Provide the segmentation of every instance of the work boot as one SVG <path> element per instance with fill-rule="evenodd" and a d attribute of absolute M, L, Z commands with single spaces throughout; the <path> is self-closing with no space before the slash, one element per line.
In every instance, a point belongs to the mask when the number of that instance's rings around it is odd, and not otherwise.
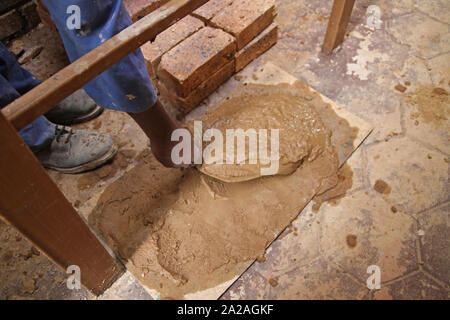
<path fill-rule="evenodd" d="M 95 102 L 89 97 L 83 89 L 81 89 L 76 91 L 71 95 L 55 106 L 55 107 L 45 114 L 48 120 L 56 124 L 63 125 L 68 125 L 75 124 L 87 121 L 92 119 L 98 116 L 103 112 L 103 108 L 97 106 Z"/>
<path fill-rule="evenodd" d="M 48 147 L 40 151 L 36 152 L 36 156 L 44 167 L 65 173 L 79 173 L 95 169 L 106 163 L 116 155 L 118 149 L 113 143 L 111 136 L 107 134 L 102 134 L 97 132 L 84 130 L 73 130 L 68 127 L 57 125 L 55 127 L 55 136 Z"/>

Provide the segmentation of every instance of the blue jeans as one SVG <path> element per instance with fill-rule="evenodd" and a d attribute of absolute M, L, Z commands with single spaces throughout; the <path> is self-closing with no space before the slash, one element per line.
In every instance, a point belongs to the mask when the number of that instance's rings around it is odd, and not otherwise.
<path fill-rule="evenodd" d="M 84 55 L 121 31 L 131 25 L 132 21 L 121 0 L 44 0 L 54 22 L 62 38 L 67 54 L 72 62 Z M 85 91 L 99 106 L 110 109 L 135 113 L 143 112 L 156 103 L 157 96 L 151 82 L 141 50 L 139 48 L 84 86 Z M 66 11 L 71 4 L 80 7 L 81 19 L 81 30 L 70 30 L 67 26 L 67 20 L 72 16 Z"/>
<path fill-rule="evenodd" d="M 131 18 L 124 7 L 121 0 L 44 0 L 63 40 L 65 48 L 70 60 L 74 61 L 132 24 Z M 143 112 L 155 104 L 157 97 L 146 68 L 146 63 L 139 48 L 84 86 L 85 91 L 99 106 L 114 110 L 135 113 Z M 39 84 L 39 82 L 34 76 L 19 65 L 10 52 L 1 43 L 0 50 L 0 108 L 4 107 Z M 50 142 L 54 135 L 54 126 L 42 116 L 19 132 L 28 146 L 35 150 Z M 70 15 L 66 11 L 69 5 L 76 5 L 80 8 L 81 16 L 81 30 L 71 30 L 67 28 L 66 22 Z"/>

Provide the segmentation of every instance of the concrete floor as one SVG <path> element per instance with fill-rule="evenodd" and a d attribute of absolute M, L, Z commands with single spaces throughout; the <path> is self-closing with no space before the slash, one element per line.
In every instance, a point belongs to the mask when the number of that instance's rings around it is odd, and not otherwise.
<path fill-rule="evenodd" d="M 448 94 L 430 94 L 437 87 L 450 91 L 450 4 L 444 0 L 357 0 L 346 39 L 339 51 L 330 56 L 321 53 L 321 46 L 332 4 L 331 0 L 300 1 L 296 0 L 277 0 L 280 39 L 277 45 L 241 72 L 244 77 L 250 75 L 266 62 L 271 61 L 373 125 L 375 130 L 349 161 L 354 173 L 353 186 L 347 196 L 336 204 L 326 203 L 315 213 L 309 205 L 294 223 L 268 250 L 265 263 L 255 263 L 224 295 L 223 299 L 448 299 L 450 280 L 450 237 L 448 157 L 450 153 L 448 116 L 449 112 Z M 70 291 L 65 286 L 66 275 L 40 254 L 13 228 L 0 223 L 0 299 L 93 299 L 97 298 L 84 290 Z M 102 170 L 74 177 L 50 173 L 72 203 L 87 217 L 88 202 L 94 202 L 99 191 L 114 181 L 135 164 L 137 155 L 148 146 L 148 141 L 126 115 L 106 111 L 100 118 L 82 126 L 112 133 L 122 149 L 118 159 Z M 101 299 L 150 299 L 149 293 L 127 272 Z M 236 77 L 231 79 L 187 117 L 194 117 L 214 105 L 240 84 Z M 60 67 L 55 58 L 45 65 L 38 59 L 49 60 L 45 52 L 26 66 L 43 79 Z M 380 30 L 370 30 L 366 25 L 366 9 L 371 4 L 379 5 L 383 22 Z M 368 277 L 367 268 L 374 265 L 381 269 L 381 290 L 368 290 L 366 283 Z M 49 31 L 42 27 L 22 40 L 28 45 L 43 37 L 52 38 Z M 387 183 L 384 194 L 374 190 L 377 180 Z"/>

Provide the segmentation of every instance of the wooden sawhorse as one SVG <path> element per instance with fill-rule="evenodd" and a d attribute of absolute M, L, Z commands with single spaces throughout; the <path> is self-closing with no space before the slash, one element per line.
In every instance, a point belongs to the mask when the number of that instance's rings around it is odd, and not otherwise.
<path fill-rule="evenodd" d="M 55 263 L 65 270 L 71 265 L 76 265 L 80 268 L 82 284 L 95 294 L 102 294 L 122 273 L 124 268 L 104 247 L 51 179 L 32 152 L 24 143 L 17 131 L 21 129 L 48 111 L 55 105 L 88 82 L 154 37 L 175 22 L 204 4 L 208 0 L 171 0 L 170 2 L 143 18 L 65 68 L 29 92 L 1 110 L 0 115 L 0 215 L 4 221 L 14 226 Z"/>

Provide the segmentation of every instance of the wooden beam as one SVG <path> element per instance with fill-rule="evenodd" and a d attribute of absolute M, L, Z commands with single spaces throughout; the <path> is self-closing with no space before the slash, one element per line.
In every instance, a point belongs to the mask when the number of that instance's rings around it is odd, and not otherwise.
<path fill-rule="evenodd" d="M 355 0 L 334 0 L 333 7 L 323 45 L 323 49 L 325 53 L 330 53 L 342 43 L 344 39 L 352 11 L 354 6 Z"/>
<path fill-rule="evenodd" d="M 0 166 L 1 170 L 0 179 L 0 216 L 8 223 L 14 226 L 52 260 L 65 270 L 71 265 L 76 265 L 80 267 L 82 285 L 98 295 L 111 285 L 123 271 L 123 267 L 110 255 L 51 179 L 31 151 L 20 137 L 15 129 L 1 113 L 0 115 Z"/>
<path fill-rule="evenodd" d="M 2 112 L 18 131 L 51 109 L 55 105 L 93 79 L 104 71 L 153 38 L 172 24 L 204 4 L 208 0 L 173 0 L 143 18 L 71 64 L 38 86 L 3 109 Z"/>

